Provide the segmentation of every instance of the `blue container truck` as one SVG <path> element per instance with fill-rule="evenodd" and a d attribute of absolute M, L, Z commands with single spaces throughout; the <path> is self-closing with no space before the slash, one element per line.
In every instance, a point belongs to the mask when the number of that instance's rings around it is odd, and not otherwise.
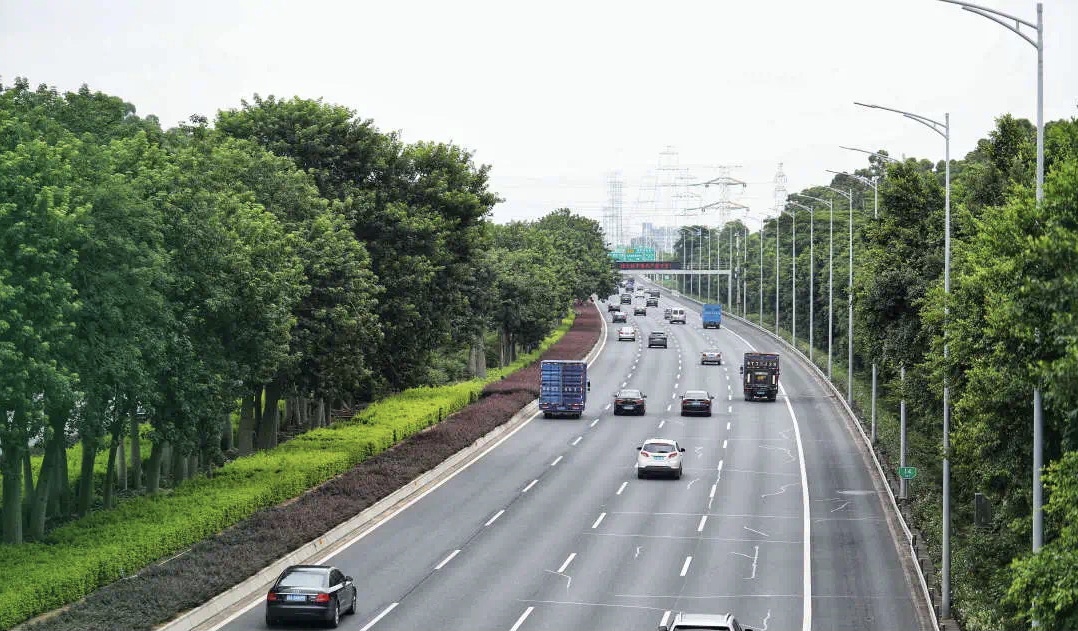
<path fill-rule="evenodd" d="M 567 416 L 573 418 L 580 418 L 585 408 L 587 395 L 590 385 L 587 376 L 587 363 L 581 360 L 543 360 L 540 369 L 540 385 L 539 408 L 544 412 L 544 419 L 559 416 Z"/>
<path fill-rule="evenodd" d="M 703 328 L 721 328 L 722 316 L 722 304 L 704 304 L 702 314 L 702 324 Z"/>

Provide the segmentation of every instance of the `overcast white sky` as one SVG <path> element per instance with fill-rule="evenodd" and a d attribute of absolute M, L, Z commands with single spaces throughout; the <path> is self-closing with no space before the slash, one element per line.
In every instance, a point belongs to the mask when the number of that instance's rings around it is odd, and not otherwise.
<path fill-rule="evenodd" d="M 829 180 L 826 171 L 863 167 L 865 156 L 838 148 L 845 145 L 942 160 L 943 140 L 922 126 L 893 114 L 854 107 L 855 100 L 909 110 L 938 119 L 951 112 L 953 157 L 963 157 L 1003 113 L 1035 119 L 1036 49 L 1001 26 L 936 0 L 711 0 L 706 2 L 490 1 L 270 1 L 0 0 L 0 80 L 9 85 L 16 75 L 71 91 L 83 83 L 134 103 L 140 115 L 156 114 L 167 128 L 195 113 L 211 116 L 253 94 L 318 98 L 350 107 L 383 130 L 400 130 L 405 140 L 452 141 L 474 151 L 477 161 L 493 165 L 492 188 L 507 200 L 494 210 L 495 221 L 535 218 L 563 205 L 600 220 L 612 172 L 622 172 L 627 228 L 647 215 L 657 223 L 676 223 L 668 204 L 701 205 L 691 198 L 668 203 L 672 190 L 655 186 L 660 153 L 670 146 L 696 182 L 719 174 L 714 165 L 736 165 L 728 174 L 750 184 L 738 199 L 760 216 L 773 207 L 773 177 L 781 161 L 790 192 Z M 1078 1 L 1045 1 L 1045 119 L 1078 117 Z M 1028 0 L 977 0 L 980 4 L 1035 22 L 1035 2 Z M 715 214 L 690 221 L 718 224 Z"/>

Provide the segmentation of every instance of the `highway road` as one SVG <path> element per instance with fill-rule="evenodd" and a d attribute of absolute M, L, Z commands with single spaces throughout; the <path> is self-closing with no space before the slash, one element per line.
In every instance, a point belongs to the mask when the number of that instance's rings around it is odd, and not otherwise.
<path fill-rule="evenodd" d="M 653 630 L 674 612 L 733 612 L 743 625 L 766 631 L 804 629 L 863 631 L 930 628 L 919 586 L 908 571 L 866 460 L 833 399 L 809 371 L 784 356 L 781 394 L 777 402 L 744 402 L 737 368 L 745 350 L 778 351 L 765 337 L 742 324 L 726 321 L 722 329 L 702 330 L 697 307 L 690 307 L 687 325 L 671 325 L 662 318 L 662 308 L 681 302 L 664 295 L 659 306 L 628 320 L 638 331 L 637 342 L 617 341 L 609 325 L 604 348 L 590 369 L 591 389 L 587 411 L 582 420 L 534 418 L 469 467 L 325 561 L 356 577 L 360 598 L 357 615 L 344 617 L 340 628 L 367 631 L 412 631 L 419 629 L 524 631 L 580 629 Z M 687 448 L 683 479 L 636 479 L 634 465 L 638 447 L 649 437 L 675 438 Z M 611 395 L 621 387 L 639 388 L 648 395 L 645 416 L 613 416 Z M 705 389 L 715 395 L 712 417 L 679 417 L 679 395 L 687 389 Z M 235 631 L 265 628 L 261 600 L 217 628 Z M 646 349 L 646 333 L 658 329 L 670 332 L 670 348 Z M 701 349 L 721 349 L 725 362 L 719 366 L 698 364 Z"/>

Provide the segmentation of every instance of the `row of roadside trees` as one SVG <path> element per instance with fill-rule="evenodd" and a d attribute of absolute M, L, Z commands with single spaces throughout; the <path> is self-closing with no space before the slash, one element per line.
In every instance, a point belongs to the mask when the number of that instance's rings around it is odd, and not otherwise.
<path fill-rule="evenodd" d="M 874 156 L 854 177 L 839 175 L 802 193 L 834 202 L 834 377 L 844 392 L 846 375 L 849 201 L 828 187 L 853 192 L 854 252 L 854 380 L 867 416 L 871 364 L 878 364 L 882 419 L 878 447 L 892 463 L 898 464 L 897 426 L 889 422 L 903 397 L 908 409 L 909 463 L 921 469 L 910 489 L 910 508 L 938 563 L 941 547 L 942 383 L 949 379 L 952 407 L 952 589 L 955 614 L 969 631 L 1018 627 L 1035 618 L 1044 629 L 1078 629 L 1078 119 L 1047 123 L 1045 204 L 1038 211 L 1034 196 L 1036 126 L 1008 115 L 964 159 L 952 161 L 952 294 L 943 293 L 944 163 L 909 158 L 898 162 Z M 791 339 L 795 299 L 797 340 L 804 349 L 809 333 L 810 222 L 815 221 L 814 330 L 816 363 L 827 364 L 829 206 L 795 194 L 791 199 L 814 209 L 812 214 L 791 204 L 783 215 L 765 220 L 762 230 L 751 234 L 739 220 L 719 228 L 689 227 L 677 245 L 676 258 L 728 263 L 733 242 L 738 281 L 748 290 L 732 306 L 768 328 L 775 328 L 776 237 L 778 233 L 778 304 L 780 333 Z M 1045 547 L 1032 555 L 1032 391 L 1036 385 L 1044 390 L 1046 498 Z M 987 523 L 975 524 L 974 495 L 983 493 L 992 511 Z M 796 226 L 796 297 L 791 295 L 793 222 Z M 726 282 L 718 277 L 710 295 L 726 302 Z M 879 214 L 876 219 L 873 192 L 865 180 L 877 182 Z M 708 293 L 707 279 L 693 286 L 693 293 Z"/>
<path fill-rule="evenodd" d="M 612 293 L 616 279 L 597 224 L 562 208 L 535 222 L 494 225 L 488 216 L 499 199 L 488 187 L 489 167 L 475 165 L 470 152 L 450 143 L 405 142 L 344 107 L 306 99 L 255 98 L 239 106 L 164 131 L 155 117 L 138 117 L 131 103 L 85 88 L 70 94 L 19 79 L 0 89 L 0 400 L 0 473 L 3 479 L 3 542 L 12 544 L 44 538 L 48 525 L 116 502 L 116 488 L 155 494 L 231 457 L 276 446 L 283 426 L 297 431 L 327 424 L 331 408 L 353 407 L 405 388 L 445 383 L 481 374 L 539 343 L 573 300 Z M 100 452 L 109 454 L 103 476 L 94 472 Z"/>

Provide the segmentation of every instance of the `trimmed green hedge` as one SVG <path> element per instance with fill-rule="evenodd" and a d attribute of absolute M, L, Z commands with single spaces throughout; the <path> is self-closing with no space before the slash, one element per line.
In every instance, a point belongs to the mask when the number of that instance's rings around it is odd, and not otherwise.
<path fill-rule="evenodd" d="M 0 547 L 0 628 L 6 628 L 81 598 L 99 587 L 132 574 L 154 561 L 174 554 L 262 509 L 297 496 L 450 415 L 477 399 L 484 385 L 531 363 L 567 332 L 573 321 L 572 314 L 535 350 L 503 369 L 491 371 L 487 378 L 434 388 L 415 388 L 375 403 L 347 422 L 311 431 L 270 450 L 234 460 L 214 472 L 213 478 L 197 477 L 167 494 L 133 499 L 112 510 L 98 512 L 50 532 L 45 542 Z"/>

